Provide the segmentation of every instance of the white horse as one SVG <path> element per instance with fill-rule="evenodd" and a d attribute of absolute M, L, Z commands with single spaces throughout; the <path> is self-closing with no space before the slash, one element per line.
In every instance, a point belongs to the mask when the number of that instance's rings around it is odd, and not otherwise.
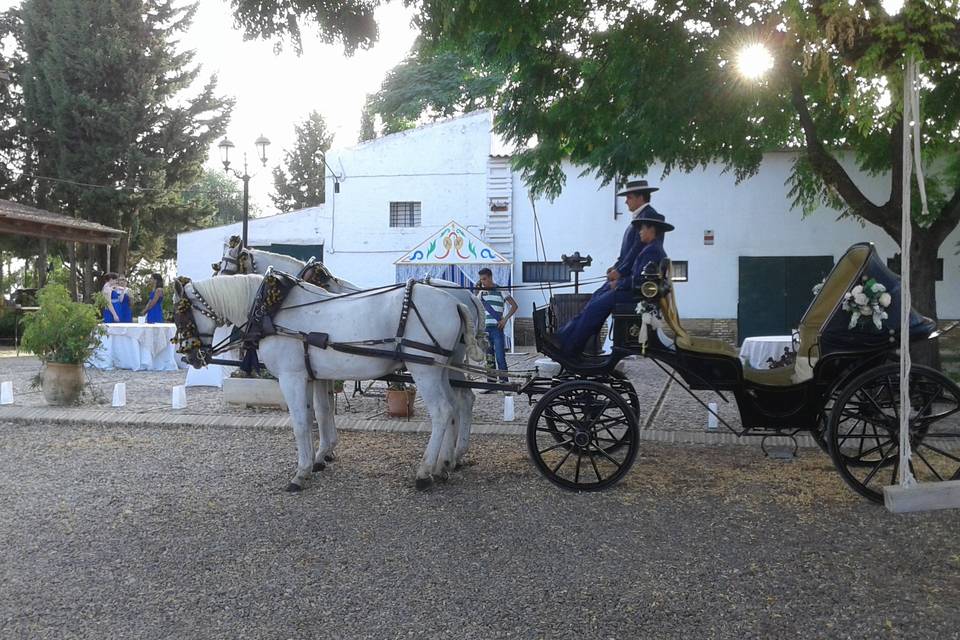
<path fill-rule="evenodd" d="M 352 296 L 337 296 L 303 282 L 290 291 L 281 308 L 271 317 L 274 325 L 284 333 L 261 338 L 258 351 L 262 362 L 278 380 L 293 421 L 298 453 L 297 471 L 286 489 L 298 492 L 314 470 L 319 470 L 335 439 L 332 421 L 326 420 L 327 400 L 314 386 L 314 409 L 320 428 L 320 447 L 314 452 L 307 396 L 311 376 L 319 380 L 380 378 L 398 369 L 397 360 L 337 351 L 334 346 L 395 337 L 400 322 L 405 292 L 403 287 Z M 405 362 L 433 421 L 431 436 L 416 474 L 416 487 L 427 487 L 435 476 L 445 479 L 457 463 L 459 444 L 455 397 L 450 384 L 450 366 L 456 346 L 463 340 L 467 355 L 476 361 L 483 358 L 470 311 L 438 288 L 415 284 L 410 300 L 419 312 L 408 312 L 403 337 L 426 346 L 432 345 L 447 356 L 414 346 L 404 346 L 403 353 L 427 358 L 435 364 L 411 359 Z M 238 326 L 245 323 L 264 276 L 240 275 L 193 282 L 186 279 L 176 281 L 175 313 L 181 350 L 194 367 L 204 363 L 198 348 L 210 347 L 204 338 L 212 335 L 215 327 L 229 323 Z M 327 348 L 309 345 L 302 339 L 307 333 L 322 331 L 330 336 Z"/>
<path fill-rule="evenodd" d="M 221 262 L 214 265 L 214 272 L 219 275 L 246 274 L 250 273 L 265 274 L 269 268 L 289 274 L 298 275 L 307 263 L 293 257 L 259 249 L 243 247 L 239 236 L 233 236 L 224 243 Z M 425 283 L 443 290 L 472 311 L 474 324 L 478 331 L 476 338 L 483 350 L 487 350 L 487 337 L 485 329 L 485 311 L 479 299 L 468 290 L 450 281 L 432 278 L 426 278 Z M 469 439 L 472 428 L 472 415 L 475 398 L 474 392 L 468 387 L 455 387 L 454 392 L 457 397 L 456 409 L 459 438 L 457 446 L 458 455 L 457 462 L 461 462 L 469 446 Z M 333 275 L 321 262 L 317 264 L 325 274 L 323 278 L 312 282 L 332 293 L 353 293 L 361 291 L 360 287 L 348 281 Z M 455 351 L 454 364 L 466 363 L 465 345 L 460 344 Z M 451 371 L 451 379 L 463 381 L 467 378 L 461 371 Z M 319 391 L 332 397 L 332 384 L 326 381 L 316 383 L 330 387 Z M 331 451 L 326 461 L 332 461 L 335 456 Z M 326 419 L 332 422 L 335 417 L 331 414 Z M 328 406 L 333 410 L 332 401 Z"/>

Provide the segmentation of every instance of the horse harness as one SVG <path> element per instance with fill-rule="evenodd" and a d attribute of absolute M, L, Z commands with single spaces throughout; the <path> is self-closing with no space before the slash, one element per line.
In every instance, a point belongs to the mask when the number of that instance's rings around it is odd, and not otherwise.
<path fill-rule="evenodd" d="M 205 350 L 201 338 L 209 337 L 212 343 L 213 333 L 200 333 L 191 311 L 195 310 L 212 320 L 217 326 L 229 324 L 229 320 L 217 314 L 197 289 L 193 286 L 193 299 L 185 287 L 192 282 L 189 278 L 181 277 L 176 280 L 181 287 L 182 295 L 174 310 L 175 335 L 171 342 L 178 345 L 178 352 L 185 353 L 198 352 L 198 357 L 202 364 L 206 364 L 208 353 L 216 351 L 214 344 Z"/>
<path fill-rule="evenodd" d="M 306 280 L 279 272 L 274 272 L 271 267 L 267 273 L 254 299 L 242 339 L 245 346 L 256 348 L 260 340 L 271 335 L 281 335 L 299 340 L 303 343 L 305 368 L 310 379 L 316 380 L 309 358 L 309 347 L 334 350 L 342 353 L 429 365 L 437 364 L 433 358 L 428 356 L 406 353 L 404 347 L 448 357 L 452 355 L 452 351 L 442 347 L 430 331 L 412 297 L 415 281 L 410 279 L 405 285 L 400 319 L 395 337 L 354 342 L 331 342 L 327 332 L 304 332 L 280 326 L 274 322 L 274 316 L 284 309 L 283 303 L 291 291 Z M 433 344 L 424 343 L 404 337 L 411 310 L 416 315 Z M 312 265 L 312 260 L 301 273 L 314 266 L 326 271 L 322 264 Z M 376 348 L 381 345 L 393 345 L 393 349 Z M 398 287 L 391 287 L 388 292 Z"/>

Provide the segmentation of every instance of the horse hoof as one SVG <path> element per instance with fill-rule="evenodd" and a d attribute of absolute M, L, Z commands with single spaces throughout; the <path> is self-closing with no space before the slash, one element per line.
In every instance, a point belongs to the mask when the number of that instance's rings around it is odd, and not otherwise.
<path fill-rule="evenodd" d="M 451 475 L 448 471 L 444 470 L 439 473 L 434 475 L 437 482 L 441 482 L 446 483 L 450 479 Z"/>
<path fill-rule="evenodd" d="M 324 461 L 328 463 L 335 461 L 336 458 L 334 454 L 330 453 L 332 454 L 326 454 L 324 457 Z"/>
<path fill-rule="evenodd" d="M 425 478 L 417 478 L 415 482 L 415 488 L 418 490 L 424 490 L 430 487 L 433 482 L 432 477 L 427 477 Z"/>
<path fill-rule="evenodd" d="M 321 462 L 315 462 L 312 471 L 314 472 L 323 471 L 325 468 L 325 463 Z"/>
<path fill-rule="evenodd" d="M 302 486 L 296 483 L 291 482 L 287 487 L 286 490 L 289 493 L 294 493 L 302 491 Z"/>

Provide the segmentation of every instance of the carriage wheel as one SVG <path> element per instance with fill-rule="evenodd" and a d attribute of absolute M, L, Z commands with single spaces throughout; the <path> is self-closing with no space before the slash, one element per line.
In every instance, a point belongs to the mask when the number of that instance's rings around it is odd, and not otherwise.
<path fill-rule="evenodd" d="M 607 386 L 594 381 L 576 380 L 559 385 L 547 392 L 538 402 L 531 413 L 527 427 L 527 444 L 530 455 L 540 472 L 552 482 L 565 489 L 589 491 L 601 490 L 616 483 L 628 472 L 634 461 L 639 447 L 637 422 L 633 411 L 621 394 Z"/>
<path fill-rule="evenodd" d="M 899 364 L 887 364 L 864 373 L 853 380 L 842 390 L 834 404 L 827 437 L 832 459 L 843 479 L 854 490 L 865 497 L 879 503 L 883 502 L 882 487 L 898 482 L 900 389 Z M 913 365 L 910 375 L 910 413 L 911 471 L 919 483 L 960 479 L 960 388 L 942 373 L 924 366 Z"/>
<path fill-rule="evenodd" d="M 640 402 L 634 386 L 623 372 L 613 369 L 609 378 L 596 380 L 602 384 L 606 384 L 619 393 L 628 403 L 636 418 L 640 417 Z M 562 425 L 558 427 L 555 420 L 549 415 L 545 415 L 544 419 L 548 427 L 553 431 L 553 435 L 558 443 L 569 439 L 564 436 L 564 430 Z M 604 450 L 608 453 L 615 451 L 625 445 L 618 439 L 605 445 Z M 614 435 L 623 436 L 626 432 Z M 579 378 L 570 378 L 571 381 Z M 564 446 L 572 446 L 570 443 Z"/>

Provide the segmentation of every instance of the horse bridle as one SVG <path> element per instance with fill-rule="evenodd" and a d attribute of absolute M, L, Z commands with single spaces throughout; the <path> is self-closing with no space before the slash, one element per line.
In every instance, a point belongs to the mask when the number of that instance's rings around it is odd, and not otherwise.
<path fill-rule="evenodd" d="M 247 248 L 242 246 L 240 236 L 232 236 L 228 242 L 229 249 L 235 249 L 239 247 L 239 251 L 236 258 L 228 253 L 222 256 L 221 261 L 212 265 L 214 271 L 214 275 L 225 275 L 248 274 L 256 273 L 255 257 Z M 227 263 L 226 267 L 222 266 L 222 263 Z M 244 263 L 249 262 L 249 267 Z"/>
<path fill-rule="evenodd" d="M 213 341 L 214 333 L 200 333 L 192 312 L 195 310 L 212 320 L 217 327 L 229 324 L 229 320 L 217 314 L 196 288 L 192 286 L 194 298 L 191 298 L 186 285 L 192 284 L 190 278 L 182 276 L 177 278 L 179 299 L 174 310 L 174 323 L 177 330 L 172 342 L 177 345 L 177 352 L 187 356 L 188 361 L 195 359 L 199 362 L 201 366 L 205 366 L 210 358 L 214 353 Z M 209 344 L 204 344 L 203 338 L 209 338 Z"/>

